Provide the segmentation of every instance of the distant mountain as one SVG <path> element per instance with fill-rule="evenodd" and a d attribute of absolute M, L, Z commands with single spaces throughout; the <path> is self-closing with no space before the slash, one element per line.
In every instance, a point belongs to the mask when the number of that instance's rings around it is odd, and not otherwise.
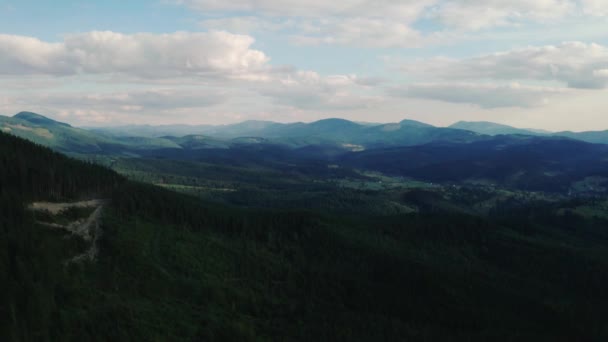
<path fill-rule="evenodd" d="M 422 128 L 425 127 L 435 127 L 435 126 L 422 122 L 414 120 L 404 119 L 399 124 L 403 126 L 416 127 Z"/>
<path fill-rule="evenodd" d="M 353 137 L 357 143 L 371 147 L 392 146 L 411 146 L 440 141 L 447 142 L 468 142 L 486 139 L 483 135 L 474 132 L 458 129 L 437 127 L 416 121 L 409 120 L 405 120 L 398 123 L 385 124 L 371 127 L 367 127 L 359 132 L 357 136 Z"/>
<path fill-rule="evenodd" d="M 288 149 L 314 148 L 304 150 L 310 156 L 315 149 L 323 151 L 322 155 L 327 157 L 349 152 L 396 147 L 417 146 L 427 144 L 456 144 L 493 141 L 492 136 L 506 136 L 521 135 L 511 138 L 517 140 L 524 136 L 547 136 L 551 135 L 489 122 L 460 122 L 446 128 L 411 120 L 404 120 L 398 123 L 380 124 L 362 124 L 342 119 L 332 118 L 309 123 L 295 123 L 285 124 L 266 121 L 246 121 L 238 124 L 217 126 L 126 126 L 119 128 L 100 128 L 88 130 L 71 126 L 31 112 L 23 112 L 11 117 L 0 116 L 0 130 L 24 138 L 65 153 L 142 156 L 158 155 L 169 156 L 179 150 L 185 150 L 175 155 L 186 156 L 192 151 L 207 149 L 220 149 L 241 148 L 245 145 L 282 146 Z M 550 134 L 593 143 L 608 144 L 608 131 L 601 132 L 561 132 Z M 192 132 L 200 130 L 204 133 L 178 135 L 158 135 L 162 133 Z M 205 153 L 196 153 L 192 156 L 204 157 Z"/>
<path fill-rule="evenodd" d="M 69 124 L 59 122 L 38 114 L 27 112 L 21 112 L 12 117 L 0 116 L 0 131 L 30 140 L 41 145 L 47 146 L 59 151 L 67 153 L 86 154 L 94 153 L 98 154 L 119 153 L 129 150 L 156 148 L 180 148 L 182 147 L 169 139 L 142 137 L 117 137 L 70 126 Z"/>
<path fill-rule="evenodd" d="M 259 132 L 260 136 L 278 141 L 289 145 L 300 146 L 320 144 L 329 144 L 354 143 L 354 139 L 365 126 L 347 120 L 331 118 L 309 123 L 295 123 L 271 126 Z"/>
<path fill-rule="evenodd" d="M 200 130 L 199 133 L 216 137 L 227 138 L 238 138 L 248 136 L 263 136 L 265 131 L 278 127 L 284 126 L 284 124 L 268 121 L 249 120 L 240 123 L 227 125 L 211 126 Z"/>
<path fill-rule="evenodd" d="M 127 125 L 125 126 L 97 127 L 84 127 L 89 131 L 114 137 L 143 137 L 156 138 L 170 136 L 175 136 L 179 137 L 189 135 L 201 134 L 207 130 L 215 128 L 214 126 L 206 125 L 161 125 L 157 126 L 145 125 Z"/>
<path fill-rule="evenodd" d="M 448 127 L 453 128 L 467 130 L 475 132 L 482 134 L 493 135 L 523 134 L 524 135 L 539 135 L 544 134 L 538 131 L 533 130 L 516 128 L 511 126 L 489 122 L 484 121 L 476 122 L 460 121 Z"/>
<path fill-rule="evenodd" d="M 26 121 L 36 125 L 45 126 L 56 126 L 71 127 L 70 125 L 65 123 L 59 122 L 38 114 L 30 112 L 21 112 L 17 114 L 12 118 Z"/>
<path fill-rule="evenodd" d="M 96 134 L 83 129 L 75 128 L 67 124 L 58 122 L 35 113 L 23 112 L 11 117 L 0 116 L 0 130 L 55 149 L 63 152 L 86 153 L 98 153 L 118 147 L 119 143 L 111 139 Z"/>
<path fill-rule="evenodd" d="M 147 137 L 162 137 L 171 136 L 180 137 L 190 135 L 207 135 L 224 138 L 235 138 L 245 136 L 257 135 L 256 133 L 275 125 L 283 125 L 278 123 L 267 121 L 257 121 L 251 120 L 235 124 L 225 125 L 161 125 L 157 126 L 145 125 L 132 125 L 108 127 L 92 127 L 87 129 L 92 131 L 118 137 L 134 136 Z"/>
<path fill-rule="evenodd" d="M 555 133 L 552 135 L 568 137 L 570 138 L 588 142 L 593 143 L 608 144 L 608 130 L 603 131 L 598 131 L 576 132 L 570 132 L 568 131 Z"/>
<path fill-rule="evenodd" d="M 182 148 L 188 150 L 192 150 L 214 148 L 227 148 L 231 145 L 229 141 L 221 140 L 207 136 L 201 135 L 189 135 L 181 137 L 165 137 L 163 138 L 171 141 L 178 146 L 176 148 Z"/>
<path fill-rule="evenodd" d="M 591 143 L 608 144 L 608 130 L 602 131 L 570 132 L 572 131 L 552 132 L 544 130 L 534 129 L 521 129 L 506 125 L 489 122 L 470 122 L 460 121 L 448 127 L 472 131 L 482 134 L 493 135 L 507 135 L 514 134 L 540 136 L 557 136 L 566 137 Z"/>
<path fill-rule="evenodd" d="M 140 137 L 137 136 L 133 137 L 122 137 L 114 138 L 118 144 L 122 145 L 127 149 L 137 149 L 135 150 L 144 149 L 169 148 L 183 148 L 180 144 L 168 137 L 151 138 L 149 137 Z"/>
<path fill-rule="evenodd" d="M 360 146 L 364 148 L 372 148 L 380 146 L 406 146 L 422 144 L 434 141 L 444 141 L 465 142 L 482 139 L 479 134 L 463 130 L 435 127 L 424 123 L 411 120 L 405 120 L 399 123 L 383 124 L 361 124 L 342 119 L 332 118 L 309 123 L 275 124 L 267 124 L 260 129 L 239 132 L 247 136 L 257 136 L 269 139 L 273 141 L 297 147 L 311 145 L 327 145 L 332 144 L 344 146 Z M 218 129 L 217 134 L 222 134 Z"/>
<path fill-rule="evenodd" d="M 215 126 L 127 126 L 120 128 L 95 128 L 94 131 L 114 136 L 135 135 L 151 137 L 162 137 L 161 132 L 168 136 L 180 136 L 184 132 L 197 132 L 185 134 L 194 136 L 199 135 L 216 138 L 222 140 L 231 139 L 254 138 L 265 139 L 269 142 L 298 147 L 313 145 L 331 145 L 344 146 L 355 149 L 380 147 L 385 146 L 408 146 L 428 143 L 436 141 L 468 142 L 485 138 L 481 134 L 459 129 L 437 127 L 421 122 L 410 120 L 404 120 L 398 123 L 382 124 L 358 123 L 347 120 L 335 118 L 330 118 L 309 123 L 298 122 L 286 124 L 267 121 L 246 121 L 238 124 Z"/>
<path fill-rule="evenodd" d="M 492 139 L 464 144 L 444 143 L 434 143 L 417 146 L 377 149 L 343 155 L 340 161 L 347 166 L 379 171 L 389 174 L 412 177 L 433 182 L 472 182 L 493 183 L 528 190 L 555 191 L 567 191 L 575 182 L 582 181 L 588 177 L 600 177 L 608 180 L 608 145 L 593 144 L 561 137 L 506 136 L 502 135 Z"/>

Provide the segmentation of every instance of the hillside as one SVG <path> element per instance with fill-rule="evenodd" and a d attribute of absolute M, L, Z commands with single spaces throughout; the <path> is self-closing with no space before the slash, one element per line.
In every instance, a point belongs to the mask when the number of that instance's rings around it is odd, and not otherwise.
<path fill-rule="evenodd" d="M 128 151 L 152 148 L 180 148 L 180 146 L 169 140 L 160 138 L 134 137 L 122 137 L 118 138 L 79 128 L 73 127 L 65 123 L 59 122 L 38 114 L 27 112 L 21 112 L 12 117 L 0 116 L 0 128 L 2 132 L 18 136 L 65 153 L 80 154 L 120 154 Z"/>
<path fill-rule="evenodd" d="M 84 153 L 91 153 L 89 152 L 101 153 L 105 150 L 111 150 L 117 148 L 118 142 L 97 135 L 82 129 L 72 127 L 68 124 L 57 122 L 40 115 L 26 112 L 22 112 L 12 117 L 0 117 L 0 128 L 3 132 L 12 134 L 55 149 L 63 152 Z"/>
<path fill-rule="evenodd" d="M 301 147 L 311 145 L 341 145 L 346 144 L 374 148 L 378 146 L 407 146 L 423 144 L 434 141 L 468 142 L 484 138 L 478 134 L 463 130 L 437 127 L 413 120 L 404 120 L 398 123 L 384 124 L 362 124 L 342 119 L 331 118 L 309 123 L 298 123 L 284 124 L 265 121 L 248 121 L 238 124 L 218 126 L 191 126 L 188 134 L 199 134 L 223 140 L 228 140 L 245 137 L 254 137 L 263 138 L 277 144 L 282 144 L 293 147 Z M 157 136 L 147 125 L 138 127 L 98 128 L 93 131 L 109 134 L 139 134 L 151 136 Z M 186 131 L 180 128 L 172 131 L 168 130 L 166 135 L 179 135 Z M 162 132 L 162 126 L 157 128 Z"/>
<path fill-rule="evenodd" d="M 606 338 L 604 317 L 608 314 L 604 286 L 608 278 L 605 221 L 575 215 L 559 216 L 573 204 L 557 202 L 528 203 L 524 210 L 516 204 L 501 203 L 488 218 L 448 211 L 436 212 L 417 203 L 430 196 L 438 204 L 444 195 L 405 191 L 401 200 L 421 206 L 416 214 L 376 216 L 362 211 L 355 215 L 340 215 L 319 211 L 297 209 L 281 210 L 244 209 L 214 204 L 156 187 L 127 182 L 110 170 L 73 160 L 15 137 L 0 134 L 0 200 L 0 241 L 5 247 L 0 255 L 0 339 L 5 340 L 203 340 L 207 341 L 312 340 L 404 340 L 506 341 L 516 339 L 558 341 L 592 341 Z M 100 220 L 103 233 L 97 243 L 99 250 L 95 260 L 65 263 L 88 247 L 79 236 L 54 230 L 35 222 L 42 219 L 24 208 L 32 200 L 69 201 L 92 198 L 107 198 Z M 460 192 L 456 199 L 461 205 L 480 194 Z M 90 215 L 77 212 L 42 218 L 60 220 L 71 215 Z"/>
<path fill-rule="evenodd" d="M 349 166 L 384 172 L 389 174 L 407 176 L 433 182 L 472 182 L 487 183 L 528 190 L 566 192 L 573 187 L 575 183 L 589 177 L 602 177 L 608 182 L 608 147 L 559 137 L 498 136 L 490 140 L 474 142 L 467 144 L 454 144 L 436 143 L 419 146 L 371 150 L 341 156 L 341 162 Z"/>
<path fill-rule="evenodd" d="M 603 144 L 608 144 L 608 129 L 603 131 L 599 131 L 577 132 L 560 132 L 554 133 L 554 135 L 567 137 L 592 143 Z"/>
<path fill-rule="evenodd" d="M 553 136 L 564 137 L 597 144 L 608 144 L 608 130 L 600 131 L 572 132 L 568 131 L 556 132 L 552 132 L 541 130 L 516 128 L 511 126 L 488 122 L 468 122 L 460 121 L 450 126 L 450 128 L 461 129 L 488 135 L 520 135 L 543 136 Z"/>
<path fill-rule="evenodd" d="M 147 157 L 154 155 L 196 156 L 201 154 L 200 150 L 209 149 L 241 149 L 246 145 L 272 145 L 295 150 L 294 153 L 299 154 L 298 150 L 305 149 L 309 151 L 321 148 L 319 156 L 334 156 L 351 151 L 425 145 L 431 143 L 442 143 L 457 144 L 488 141 L 499 135 L 558 136 L 595 143 L 608 143 L 604 132 L 579 132 L 541 133 L 536 131 L 520 129 L 488 122 L 459 122 L 447 128 L 437 127 L 413 120 L 404 120 L 398 123 L 382 124 L 361 124 L 341 119 L 327 119 L 309 123 L 282 124 L 265 121 L 247 121 L 239 124 L 219 126 L 131 126 L 86 130 L 55 121 L 35 113 L 22 112 L 12 117 L 0 117 L 0 129 L 4 132 L 19 136 L 62 152 L 88 159 L 94 156 L 125 157 Z M 178 135 L 187 132 L 191 134 Z"/>
<path fill-rule="evenodd" d="M 82 196 L 109 194 L 110 190 L 123 178 L 115 173 L 100 166 L 71 159 L 59 153 L 16 137 L 0 132 L 0 192 L 8 196 L 18 196 L 26 200 L 38 199 L 45 200 L 77 199 Z"/>
<path fill-rule="evenodd" d="M 478 122 L 473 122 L 459 121 L 459 122 L 452 124 L 450 128 L 466 130 L 476 132 L 481 134 L 494 135 L 506 135 L 510 134 L 527 135 L 542 135 L 542 134 L 532 130 L 522 129 L 506 125 L 489 122 L 482 121 Z"/>

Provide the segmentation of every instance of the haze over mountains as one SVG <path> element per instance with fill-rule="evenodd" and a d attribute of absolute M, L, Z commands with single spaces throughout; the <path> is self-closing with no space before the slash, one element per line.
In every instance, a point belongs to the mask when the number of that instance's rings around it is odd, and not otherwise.
<path fill-rule="evenodd" d="M 467 122 L 461 121 L 449 126 L 452 128 L 468 130 L 482 134 L 495 135 L 515 134 L 545 136 L 558 136 L 567 137 L 592 143 L 608 144 L 608 130 L 598 131 L 574 132 L 568 131 L 552 132 L 536 129 L 522 129 L 500 124 L 489 122 Z"/>
<path fill-rule="evenodd" d="M 608 144 L 608 131 L 578 132 L 549 132 L 540 130 L 524 129 L 488 122 L 458 122 L 448 127 L 437 127 L 417 121 L 405 120 L 397 123 L 377 124 L 363 124 L 341 119 L 327 119 L 309 123 L 278 123 L 267 121 L 246 121 L 238 124 L 214 126 L 208 125 L 195 126 L 181 125 L 159 126 L 140 125 L 83 129 L 52 120 L 39 114 L 27 112 L 21 112 L 12 117 L 0 116 L 0 128 L 4 131 L 65 152 L 88 153 L 113 152 L 130 149 L 185 148 L 226 147 L 236 143 L 248 142 L 281 144 L 293 147 L 313 145 L 336 145 L 355 150 L 395 146 L 415 146 L 437 141 L 463 143 L 488 139 L 490 136 L 505 135 L 556 136 L 570 138 L 592 143 Z"/>
<path fill-rule="evenodd" d="M 342 119 L 326 119 L 310 123 L 293 123 L 287 124 L 268 121 L 247 121 L 235 124 L 214 126 L 210 125 L 164 125 L 159 126 L 137 125 L 91 128 L 91 130 L 118 136 L 139 136 L 148 137 L 177 136 L 200 134 L 224 138 L 233 138 L 247 136 L 252 136 L 270 138 L 277 138 L 290 136 L 301 137 L 320 136 L 334 134 L 339 136 L 353 138 L 358 134 L 362 133 L 371 141 L 390 141 L 400 135 L 415 134 L 414 130 L 438 133 L 442 127 L 437 127 L 418 121 L 406 120 L 396 123 L 357 123 Z M 517 128 L 502 124 L 481 121 L 475 122 L 460 121 L 447 127 L 456 130 L 464 130 L 487 135 L 503 135 L 514 134 L 543 136 L 544 135 L 562 136 L 594 143 L 608 143 L 608 130 L 598 131 L 576 132 L 565 131 L 559 132 L 552 132 L 540 129 L 524 128 Z M 457 132 L 452 131 L 454 139 L 461 139 L 467 140 L 465 136 L 456 137 Z M 415 144 L 425 141 L 412 138 L 409 142 Z M 447 137 L 450 131 L 444 131 L 443 137 Z M 363 142 L 367 138 L 360 137 Z"/>
<path fill-rule="evenodd" d="M 327 119 L 310 123 L 297 123 L 287 124 L 259 121 L 249 121 L 233 125 L 219 126 L 137 126 L 110 128 L 80 129 L 33 113 L 23 112 L 11 117 L 0 117 L 0 128 L 4 131 L 72 155 L 89 159 L 104 156 L 115 158 L 171 159 L 246 166 L 251 165 L 274 168 L 331 163 L 348 168 L 357 168 L 434 182 L 465 182 L 497 184 L 518 189 L 566 192 L 597 176 L 601 180 L 593 189 L 603 189 L 603 176 L 608 173 L 608 145 L 595 143 L 608 142 L 608 132 L 556 133 L 544 133 L 485 122 L 460 122 L 448 127 L 436 127 L 420 122 L 409 120 L 386 124 L 361 124 L 341 119 Z"/>

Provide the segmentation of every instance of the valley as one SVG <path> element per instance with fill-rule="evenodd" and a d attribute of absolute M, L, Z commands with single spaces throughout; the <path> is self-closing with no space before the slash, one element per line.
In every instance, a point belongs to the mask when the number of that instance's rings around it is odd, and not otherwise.
<path fill-rule="evenodd" d="M 78 136 L 63 132 L 72 145 L 47 145 L 67 155 L 0 132 L 0 229 L 0 240 L 6 247 L 0 255 L 0 273 L 5 276 L 0 293 L 1 336 L 8 340 L 204 340 L 208 341 L 313 340 L 434 340 L 479 341 L 494 340 L 599 341 L 608 336 L 604 325 L 608 301 L 603 287 L 608 279 L 606 195 L 606 146 L 563 138 L 513 135 L 495 137 L 465 133 L 458 136 L 476 137 L 471 141 L 446 141 L 442 138 L 418 145 L 375 142 L 356 152 L 342 145 L 364 142 L 346 140 L 321 145 L 318 137 L 278 142 L 268 138 L 226 140 L 222 138 L 164 137 L 161 147 L 149 140 L 120 138 L 121 143 L 99 144 L 91 150 L 83 150 L 79 130 Z M 54 133 L 68 126 L 44 121 L 28 124 Z M 99 142 L 108 139 L 86 130 Z M 180 146 L 164 146 L 168 140 Z"/>

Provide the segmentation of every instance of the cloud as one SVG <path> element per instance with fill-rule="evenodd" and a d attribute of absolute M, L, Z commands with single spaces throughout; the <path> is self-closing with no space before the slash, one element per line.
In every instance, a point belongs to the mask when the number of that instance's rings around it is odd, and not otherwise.
<path fill-rule="evenodd" d="M 65 93 L 46 95 L 37 98 L 35 102 L 50 106 L 65 107 L 65 106 L 85 108 L 109 108 L 120 109 L 128 111 L 140 111 L 144 110 L 153 111 L 182 108 L 199 108 L 211 106 L 222 103 L 226 100 L 226 96 L 223 92 L 211 90 L 199 90 L 199 91 L 179 89 L 156 89 L 154 90 L 130 91 L 123 92 L 107 93 L 81 94 L 79 93 Z"/>
<path fill-rule="evenodd" d="M 398 1 L 384 0 L 355 0 L 333 1 L 311 0 L 239 0 L 229 1 L 207 0 L 174 0 L 174 2 L 194 9 L 211 18 L 203 21 L 203 27 L 239 32 L 274 31 L 291 31 L 295 44 L 314 45 L 325 44 L 382 48 L 399 47 L 411 48 L 437 44 L 451 43 L 455 36 L 461 37 L 464 32 L 486 30 L 506 26 L 519 27 L 536 23 L 555 23 L 565 18 L 583 18 L 587 16 L 602 16 L 607 14 L 608 0 L 402 0 Z M 439 25 L 432 28 L 417 29 L 416 23 L 429 20 Z"/>
<path fill-rule="evenodd" d="M 30 37 L 0 34 L 0 75 L 17 75 L 40 74 L 57 75 L 98 74 L 121 74 L 143 78 L 197 77 L 206 78 L 220 77 L 231 78 L 247 78 L 267 67 L 269 59 L 263 52 L 250 48 L 254 41 L 251 36 L 233 34 L 219 31 L 194 33 L 180 32 L 169 34 L 156 34 L 142 33 L 130 35 L 106 31 L 97 31 L 67 36 L 63 42 L 51 43 Z"/>
<path fill-rule="evenodd" d="M 593 16 L 608 16 L 608 0 L 581 0 L 584 11 L 585 14 Z"/>
<path fill-rule="evenodd" d="M 308 1 L 292 0 L 240 0 L 230 1 L 202 0 L 182 0 L 176 2 L 195 9 L 206 15 L 213 14 L 214 17 L 202 21 L 203 27 L 227 30 L 232 32 L 289 31 L 292 42 L 298 45 L 334 45 L 375 47 L 416 47 L 433 43 L 436 39 L 435 35 L 424 36 L 410 25 L 420 18 L 426 7 L 433 4 L 434 0 L 403 0 L 399 1 L 383 0 L 354 0 L 332 1 L 312 0 Z"/>
<path fill-rule="evenodd" d="M 360 90 L 361 86 L 367 87 L 369 79 L 361 79 L 354 75 L 335 75 L 324 77 L 315 72 L 306 71 L 308 72 L 298 72 L 280 81 L 280 84 L 271 84 L 257 88 L 256 90 L 259 94 L 270 98 L 277 104 L 290 107 L 307 110 L 340 110 L 366 108 L 381 102 L 381 97 L 368 94 L 361 94 Z M 370 80 L 374 84 L 374 80 Z"/>
<path fill-rule="evenodd" d="M 540 87 L 526 86 L 518 84 L 503 85 L 485 84 L 461 83 L 430 83 L 426 84 L 417 84 L 406 86 L 390 88 L 389 94 L 396 97 L 406 97 L 427 99 L 453 103 L 462 103 L 478 105 L 483 108 L 522 107 L 522 108 L 540 106 L 548 103 L 550 98 L 556 95 L 565 93 L 562 89 Z"/>
<path fill-rule="evenodd" d="M 366 18 L 359 17 L 355 18 L 328 17 L 320 19 L 306 19 L 300 18 L 296 19 L 266 18 L 250 16 L 239 17 L 217 18 L 203 20 L 200 24 L 203 28 L 212 29 L 218 29 L 247 34 L 257 32 L 276 32 L 284 30 L 292 30 L 296 33 L 289 34 L 291 42 L 297 45 L 336 45 L 351 46 L 355 45 L 372 48 L 405 47 L 419 47 L 440 42 L 448 33 L 437 33 L 426 35 L 397 20 Z"/>
<path fill-rule="evenodd" d="M 531 47 L 466 59 L 457 60 L 445 58 L 437 58 L 405 64 L 403 70 L 412 75 L 421 75 L 450 80 L 472 80 L 479 79 L 554 81 L 566 84 L 569 88 L 583 88 L 600 89 L 608 87 L 608 48 L 599 44 L 576 42 L 567 42 L 557 45 L 552 45 L 537 47 Z"/>
<path fill-rule="evenodd" d="M 518 23 L 533 22 L 544 22 L 565 17 L 576 10 L 577 6 L 575 2 L 570 0 L 459 0 L 438 2 L 436 6 L 430 11 L 428 15 L 449 27 L 472 30 L 476 30 L 498 26 L 513 25 Z"/>
<path fill-rule="evenodd" d="M 238 17 L 218 18 L 206 19 L 200 22 L 200 26 L 206 29 L 215 30 L 225 30 L 231 32 L 245 34 L 261 31 L 277 31 L 294 27 L 296 21 L 289 19 L 280 19 L 264 18 L 252 16 L 242 16 Z"/>
<path fill-rule="evenodd" d="M 201 27 L 208 29 L 219 29 L 239 33 L 275 32 L 288 31 L 291 42 L 297 45 L 305 46 L 326 45 L 356 46 L 370 48 L 388 48 L 395 47 L 416 48 L 429 45 L 434 45 L 454 40 L 456 35 L 446 32 L 437 32 L 424 34 L 399 20 L 359 17 L 354 18 L 334 17 L 324 17 L 319 19 L 309 18 L 285 18 L 245 16 L 241 17 L 234 17 L 206 19 L 200 22 Z"/>
<path fill-rule="evenodd" d="M 26 109 L 56 116 L 61 120 L 69 120 L 73 123 L 86 124 L 109 122 L 135 116 L 142 122 L 150 122 L 147 120 L 156 120 L 160 117 L 173 117 L 176 111 L 187 110 L 194 112 L 209 110 L 225 103 L 229 100 L 227 94 L 222 91 L 210 89 L 179 89 L 162 89 L 136 90 L 117 92 L 96 92 L 90 93 L 67 91 L 17 94 L 4 98 L 0 96 L 0 110 L 7 112 L 18 112 Z"/>
<path fill-rule="evenodd" d="M 196 109 L 215 109 L 249 112 L 253 106 L 259 111 L 267 111 L 278 108 L 295 108 L 314 111 L 364 108 L 380 100 L 371 94 L 384 80 L 377 78 L 362 78 L 355 75 L 336 75 L 324 76 L 312 71 L 300 71 L 290 66 L 272 66 L 264 52 L 251 49 L 253 37 L 214 31 L 208 33 L 138 34 L 131 35 L 112 32 L 91 32 L 68 36 L 60 42 L 53 43 L 30 37 L 6 35 L 0 35 L 0 85 L 6 85 L 13 89 L 0 104 L 1 108 L 21 110 L 19 106 L 55 113 L 66 113 L 79 122 L 86 122 L 86 113 L 94 114 L 93 121 L 108 117 L 147 116 L 172 115 L 176 111 L 192 112 Z M 86 94 L 83 89 L 89 89 L 92 93 Z M 150 90 L 152 86 L 165 88 Z"/>
<path fill-rule="evenodd" d="M 354 46 L 373 48 L 390 48 L 394 47 L 415 48 L 445 42 L 455 36 L 446 32 L 424 34 L 397 20 L 366 18 L 328 18 L 320 20 L 300 23 L 301 32 L 292 36 L 292 41 L 298 45 L 331 45 Z"/>
<path fill-rule="evenodd" d="M 378 18 L 397 19 L 403 22 L 412 22 L 425 16 L 434 18 L 449 26 L 461 27 L 474 29 L 489 26 L 504 24 L 508 22 L 520 22 L 528 20 L 541 21 L 563 17 L 581 10 L 588 11 L 601 8 L 607 0 L 402 0 L 398 1 L 390 0 L 351 0 L 335 1 L 313 0 L 304 1 L 300 0 L 235 0 L 229 1 L 207 0 L 175 0 L 174 2 L 203 12 L 228 13 L 238 16 L 248 13 L 255 13 L 259 15 L 281 17 L 311 17 L 320 18 L 333 17 L 356 18 Z"/>
<path fill-rule="evenodd" d="M 203 12 L 228 12 L 241 14 L 246 13 L 255 13 L 259 15 L 291 17 L 329 17 L 333 16 L 354 17 L 397 18 L 410 21 L 415 20 L 426 7 L 432 4 L 434 0 L 402 0 L 398 1 L 388 0 L 344 0 L 340 1 L 310 0 L 306 1 L 296 0 L 234 0 L 230 1 L 208 0 L 176 0 L 175 3 L 187 6 Z"/>

